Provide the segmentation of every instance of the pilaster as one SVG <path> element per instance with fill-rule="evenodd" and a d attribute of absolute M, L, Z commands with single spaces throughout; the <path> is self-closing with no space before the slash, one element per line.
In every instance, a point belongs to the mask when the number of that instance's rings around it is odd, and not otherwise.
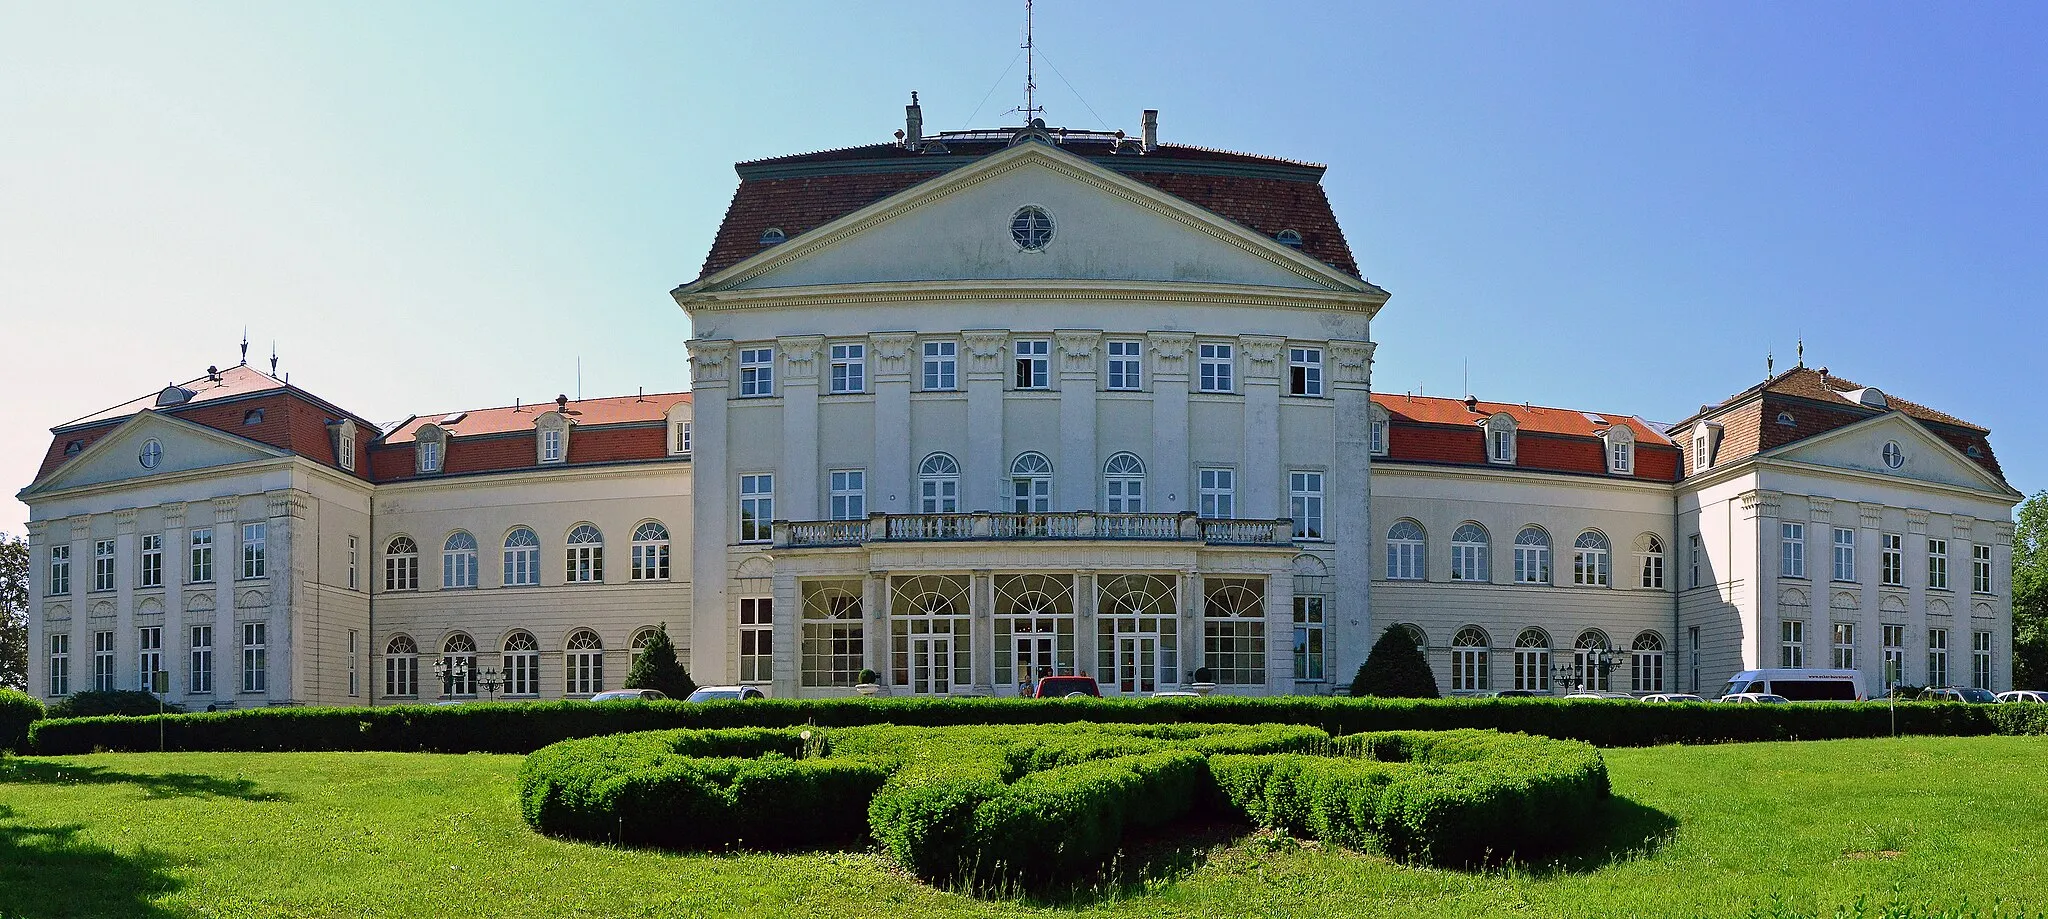
<path fill-rule="evenodd" d="M 730 683 L 738 676 L 732 641 L 738 613 L 729 598 L 729 547 L 737 535 L 731 518 L 736 508 L 731 494 L 735 486 L 728 465 L 729 447 L 728 402 L 733 344 L 730 340 L 690 340 L 688 344 L 692 386 L 693 451 L 691 458 L 692 520 L 690 546 L 692 627 L 689 666 L 700 681 Z M 795 631 L 788 626 L 800 615 L 800 602 L 784 599 L 784 578 L 775 579 L 775 688 L 778 695 L 794 694 L 794 660 L 785 663 Z"/>
<path fill-rule="evenodd" d="M 1009 337 L 1007 332 L 992 330 L 972 330 L 961 333 L 967 366 L 967 383 L 968 450 L 962 477 L 962 511 L 1004 511 L 1000 487 L 1006 473 L 1004 434 L 1004 357 L 1007 353 Z"/>
<path fill-rule="evenodd" d="M 1328 344 L 1332 363 L 1331 392 L 1334 405 L 1334 464 L 1328 476 L 1325 497 L 1325 528 L 1332 541 L 1332 589 L 1325 601 L 1326 675 L 1334 682 L 1361 665 L 1375 636 L 1370 606 L 1370 571 L 1378 533 L 1371 514 L 1370 371 L 1375 345 L 1369 341 L 1333 341 Z M 1509 564 L 1489 564 L 1495 579 L 1504 581 L 1512 577 L 1511 555 Z M 1493 542 L 1511 552 L 1511 536 Z"/>
<path fill-rule="evenodd" d="M 820 519 L 826 516 L 820 498 L 821 475 L 818 446 L 818 396 L 820 387 L 821 353 L 826 343 L 823 336 L 788 336 L 776 340 L 785 372 L 779 391 L 782 404 L 783 438 L 783 456 L 776 480 L 776 518 L 789 520 Z"/>
<path fill-rule="evenodd" d="M 1277 337 L 1244 335 L 1239 338 L 1241 385 L 1244 401 L 1241 462 L 1238 485 L 1239 516 L 1249 518 L 1274 518 L 1280 516 L 1281 474 L 1279 467 L 1279 402 L 1282 383 L 1282 356 L 1286 340 Z"/>
<path fill-rule="evenodd" d="M 889 513 L 909 513 L 914 506 L 916 487 L 913 477 L 910 452 L 912 365 L 911 353 L 916 345 L 916 336 L 908 331 L 870 334 L 874 396 L 873 467 L 869 475 L 868 508 Z"/>
<path fill-rule="evenodd" d="M 1148 508 L 1164 512 L 1194 509 L 1198 502 L 1190 481 L 1192 473 L 1189 440 L 1189 354 L 1193 346 L 1193 334 L 1185 332 L 1152 332 L 1147 334 L 1147 347 L 1151 357 L 1149 382 L 1152 392 L 1153 434 L 1151 455 L 1160 458 L 1147 469 L 1152 495 L 1148 496 Z"/>
<path fill-rule="evenodd" d="M 1055 468 L 1055 495 L 1060 504 L 1055 510 L 1084 510 L 1097 507 L 1096 493 L 1102 459 L 1097 452 L 1097 357 L 1101 336 L 1100 331 L 1055 331 L 1055 337 L 1059 353 L 1059 389 L 1060 441 L 1059 460 Z"/>

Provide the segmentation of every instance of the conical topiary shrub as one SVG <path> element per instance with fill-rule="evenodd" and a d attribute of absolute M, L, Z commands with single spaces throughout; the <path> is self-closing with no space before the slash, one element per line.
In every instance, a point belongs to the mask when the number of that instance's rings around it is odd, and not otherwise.
<path fill-rule="evenodd" d="M 1388 628 L 1376 642 L 1365 661 L 1358 670 L 1351 685 L 1351 695 L 1405 698 L 1439 698 L 1440 694 L 1432 671 L 1425 656 L 1417 646 L 1413 633 L 1398 625 Z"/>
<path fill-rule="evenodd" d="M 677 657 L 675 649 L 662 622 L 648 644 L 637 657 L 624 683 L 624 689 L 655 689 L 674 699 L 683 699 L 696 690 L 696 685 Z"/>

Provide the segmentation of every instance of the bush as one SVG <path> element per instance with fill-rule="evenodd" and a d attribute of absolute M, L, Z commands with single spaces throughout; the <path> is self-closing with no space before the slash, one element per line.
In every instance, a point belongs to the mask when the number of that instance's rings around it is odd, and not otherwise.
<path fill-rule="evenodd" d="M 665 622 L 659 625 L 654 636 L 634 661 L 622 688 L 632 689 L 656 689 L 673 699 L 685 699 L 698 688 L 687 671 L 678 660 L 675 649 L 667 633 Z"/>
<path fill-rule="evenodd" d="M 50 718 L 69 718 L 99 716 L 121 716 L 126 717 L 155 716 L 161 713 L 179 714 L 186 711 L 182 706 L 162 702 L 158 696 L 148 692 L 136 690 L 85 690 L 66 696 L 50 707 Z"/>
<path fill-rule="evenodd" d="M 0 751 L 25 749 L 28 742 L 31 725 L 45 716 L 45 709 L 40 701 L 24 693 L 0 686 Z"/>
<path fill-rule="evenodd" d="M 1287 724 L 1313 726 L 1334 735 L 1403 730 L 1496 729 L 1611 746 L 1882 737 L 1896 733 L 1958 736 L 2000 733 L 2048 733 L 2047 706 L 2027 704 L 1898 703 L 1810 703 L 1792 705 L 1652 704 L 1624 700 L 1494 699 L 1430 700 L 1212 696 L 1199 699 L 971 699 L 907 697 L 723 702 L 590 703 L 577 701 L 356 708 L 270 708 L 182 715 L 164 719 L 166 748 L 190 751 L 388 751 L 528 753 L 565 739 L 650 730 L 798 726 L 1032 724 L 1080 721 L 1143 724 Z M 157 749 L 156 719 L 83 718 L 39 721 L 31 729 L 30 748 L 45 755 Z"/>
<path fill-rule="evenodd" d="M 1440 694 L 1431 669 L 1421 650 L 1417 647 L 1412 633 L 1397 624 L 1388 628 L 1376 642 L 1356 673 L 1350 689 L 1352 697 L 1373 696 L 1395 698 L 1439 698 Z"/>

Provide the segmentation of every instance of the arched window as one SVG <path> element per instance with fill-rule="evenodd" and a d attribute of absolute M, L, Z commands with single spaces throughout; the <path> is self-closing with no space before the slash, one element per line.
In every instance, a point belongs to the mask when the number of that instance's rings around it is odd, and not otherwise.
<path fill-rule="evenodd" d="M 417 544 L 409 537 L 400 536 L 388 541 L 385 556 L 385 591 L 417 590 L 419 586 L 419 552 Z"/>
<path fill-rule="evenodd" d="M 757 241 L 762 246 L 774 246 L 786 241 L 787 237 L 785 231 L 777 227 L 771 227 L 763 230 Z"/>
<path fill-rule="evenodd" d="M 653 642 L 658 632 L 657 628 L 649 627 L 643 627 L 635 632 L 629 642 L 629 660 L 628 675 L 630 676 L 633 667 L 637 666 L 640 657 Z"/>
<path fill-rule="evenodd" d="M 1497 464 L 1512 465 L 1516 463 L 1518 426 L 1513 417 L 1505 412 L 1498 412 L 1482 422 L 1485 435 L 1488 462 Z"/>
<path fill-rule="evenodd" d="M 804 583 L 800 649 L 800 677 L 802 685 L 808 687 L 842 687 L 857 685 L 859 672 L 864 666 L 864 629 L 860 581 L 823 581 Z"/>
<path fill-rule="evenodd" d="M 387 645 L 385 661 L 385 697 L 413 697 L 418 695 L 418 649 L 416 643 L 408 636 L 400 635 L 392 638 Z"/>
<path fill-rule="evenodd" d="M 1389 529 L 1386 544 L 1387 578 L 1398 580 L 1422 580 L 1426 577 L 1425 554 L 1425 534 L 1420 525 L 1411 520 L 1404 519 L 1398 521 Z"/>
<path fill-rule="evenodd" d="M 1387 456 L 1390 448 L 1389 434 L 1390 414 L 1384 407 L 1375 402 L 1369 405 L 1369 450 L 1372 456 Z"/>
<path fill-rule="evenodd" d="M 668 580 L 670 576 L 670 534 L 664 525 L 657 521 L 649 521 L 639 525 L 633 533 L 631 579 L 637 581 L 659 581 Z"/>
<path fill-rule="evenodd" d="M 1466 626 L 1458 631 L 1452 642 L 1452 691 L 1482 691 L 1490 688 L 1490 641 L 1485 631 L 1477 626 Z"/>
<path fill-rule="evenodd" d="M 969 607 L 970 578 L 958 575 L 920 575 L 890 579 L 891 672 L 894 685 L 915 694 L 943 694 L 972 685 L 972 646 Z"/>
<path fill-rule="evenodd" d="M 1608 538 L 1597 531 L 1587 530 L 1578 537 L 1574 545 L 1574 584 L 1581 586 L 1609 586 L 1611 579 L 1611 547 Z"/>
<path fill-rule="evenodd" d="M 1516 641 L 1514 656 L 1515 666 L 1515 689 L 1550 692 L 1550 641 L 1547 633 L 1538 628 L 1529 628 L 1522 631 Z"/>
<path fill-rule="evenodd" d="M 1017 456 L 1011 467 L 1011 486 L 1012 510 L 1016 513 L 1050 513 L 1052 505 L 1052 465 L 1041 453 L 1027 452 Z"/>
<path fill-rule="evenodd" d="M 1640 569 L 1640 587 L 1647 589 L 1663 589 L 1665 585 L 1665 560 L 1664 547 L 1657 535 L 1644 533 L 1638 536 L 1634 543 L 1634 550 L 1638 557 Z"/>
<path fill-rule="evenodd" d="M 507 696 L 531 696 L 539 694 L 539 644 L 531 633 L 521 630 L 508 635 L 503 644 L 503 669 L 505 692 Z"/>
<path fill-rule="evenodd" d="M 1203 662 L 1213 671 L 1216 681 L 1223 685 L 1264 685 L 1266 681 L 1266 641 L 1263 581 L 1249 579 L 1222 579 L 1204 578 L 1205 598 L 1203 623 L 1204 651 Z"/>
<path fill-rule="evenodd" d="M 1164 686 L 1177 686 L 1182 675 L 1178 667 L 1178 596 L 1175 578 L 1161 575 L 1124 574 L 1101 577 L 1097 593 L 1097 678 L 1123 694 L 1150 693 Z"/>
<path fill-rule="evenodd" d="M 457 531 L 448 537 L 444 545 L 443 572 L 443 589 L 475 588 L 478 581 L 478 543 L 472 535 L 464 531 Z"/>
<path fill-rule="evenodd" d="M 1303 245 L 1303 238 L 1299 232 L 1291 228 L 1279 231 L 1276 235 L 1276 241 L 1283 245 L 1299 248 Z"/>
<path fill-rule="evenodd" d="M 580 524 L 570 531 L 567 541 L 565 580 L 571 583 L 594 583 L 603 581 L 603 539 L 599 529 L 589 524 Z"/>
<path fill-rule="evenodd" d="M 1533 584 L 1550 584 L 1552 579 L 1550 558 L 1551 544 L 1548 534 L 1540 527 L 1532 525 L 1523 528 L 1517 535 L 1515 542 L 1515 579 L 1518 583 Z"/>
<path fill-rule="evenodd" d="M 1105 511 L 1112 513 L 1140 513 L 1144 511 L 1144 495 L 1145 469 L 1141 460 L 1132 453 L 1121 452 L 1111 456 L 1104 467 Z"/>
<path fill-rule="evenodd" d="M 1664 646 L 1660 636 L 1653 632 L 1644 632 L 1637 636 L 1632 646 L 1631 665 L 1632 676 L 1631 687 L 1634 693 L 1660 693 L 1664 691 Z"/>
<path fill-rule="evenodd" d="M 1484 527 L 1474 522 L 1466 522 L 1453 533 L 1451 543 L 1451 576 L 1453 580 L 1483 583 L 1490 582 L 1490 544 L 1489 535 Z"/>
<path fill-rule="evenodd" d="M 565 653 L 566 684 L 565 691 L 567 695 L 593 695 L 603 690 L 603 644 L 596 632 L 586 628 L 572 631 L 567 639 Z"/>
<path fill-rule="evenodd" d="M 1617 663 L 1609 652 L 1609 643 L 1605 634 L 1597 630 L 1587 630 L 1576 639 L 1574 645 L 1574 666 L 1576 687 L 1583 690 L 1603 692 L 1611 689 L 1610 672 Z"/>
<path fill-rule="evenodd" d="M 503 585 L 508 586 L 531 586 L 540 584 L 540 550 L 538 537 L 532 529 L 522 526 L 510 530 L 504 541 L 503 568 Z"/>
<path fill-rule="evenodd" d="M 441 680 L 443 696 L 475 696 L 477 692 L 477 647 L 473 639 L 465 633 L 457 632 L 444 639 L 442 659 L 436 670 Z"/>
<path fill-rule="evenodd" d="M 959 489 L 960 467 L 951 455 L 944 453 L 934 453 L 925 458 L 919 469 L 920 512 L 928 514 L 941 513 L 957 513 L 959 509 Z"/>

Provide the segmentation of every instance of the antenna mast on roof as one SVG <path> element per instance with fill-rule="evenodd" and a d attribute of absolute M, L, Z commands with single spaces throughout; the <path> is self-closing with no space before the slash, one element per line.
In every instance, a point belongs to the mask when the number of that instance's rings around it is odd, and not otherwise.
<path fill-rule="evenodd" d="M 1042 115 L 1044 109 L 1035 105 L 1035 71 L 1033 27 L 1033 0 L 1025 0 L 1026 16 L 1026 30 L 1025 39 L 1022 45 L 1027 61 L 1027 75 L 1025 87 L 1025 103 L 1023 107 L 1010 111 L 1023 113 L 1025 125 L 1029 126 L 1034 117 Z"/>

